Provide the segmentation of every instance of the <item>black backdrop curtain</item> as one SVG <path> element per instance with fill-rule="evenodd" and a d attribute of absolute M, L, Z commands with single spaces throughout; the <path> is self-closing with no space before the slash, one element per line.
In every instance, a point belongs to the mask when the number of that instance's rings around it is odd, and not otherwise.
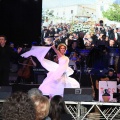
<path fill-rule="evenodd" d="M 30 43 L 29 44 L 33 41 L 37 41 L 38 42 L 40 41 L 41 27 L 42 5 L 42 0 L 0 0 L 0 34 L 3 34 L 7 36 L 8 40 L 14 42 L 16 44 Z"/>

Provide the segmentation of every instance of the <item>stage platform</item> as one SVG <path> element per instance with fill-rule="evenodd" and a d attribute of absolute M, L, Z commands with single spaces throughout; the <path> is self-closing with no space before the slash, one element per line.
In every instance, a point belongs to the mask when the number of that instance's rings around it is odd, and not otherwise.
<path fill-rule="evenodd" d="M 72 101 L 68 100 L 70 101 L 65 101 L 66 106 L 70 114 L 72 115 L 73 119 L 74 120 L 119 120 L 120 116 L 120 103 L 106 102 L 101 102 L 90 100 L 92 101 Z M 4 86 L 1 86 L 0 97 L 4 96 L 4 99 L 0 98 L 0 112 L 2 109 L 2 103 L 6 101 L 5 100 L 5 95 L 7 95 L 6 97 L 9 97 L 10 93 L 18 91 L 21 91 L 26 92 L 32 88 L 38 88 L 39 86 L 39 84 L 11 84 L 8 88 Z M 11 91 L 9 91 L 11 86 L 11 89 L 12 87 Z M 80 96 L 80 94 L 77 95 Z M 9 94 L 6 94 L 7 93 Z"/>
<path fill-rule="evenodd" d="M 65 101 L 67 108 L 71 115 L 73 116 L 74 120 L 119 120 L 120 118 L 120 103 L 103 102 L 91 101 L 93 102 L 81 102 L 83 101 L 79 102 L 69 101 Z M 93 113 L 92 109 L 96 110 Z M 104 111 L 103 109 L 104 107 Z"/>

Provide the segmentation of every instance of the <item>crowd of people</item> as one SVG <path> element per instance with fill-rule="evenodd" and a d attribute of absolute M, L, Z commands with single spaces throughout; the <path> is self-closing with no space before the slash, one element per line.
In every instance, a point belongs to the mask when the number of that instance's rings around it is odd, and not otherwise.
<path fill-rule="evenodd" d="M 80 69 L 80 67 L 85 67 L 102 69 L 107 68 L 110 66 L 111 66 L 116 70 L 114 71 L 119 72 L 119 69 L 117 63 L 119 64 L 120 63 L 115 61 L 117 61 L 119 57 L 120 39 L 120 28 L 112 27 L 104 25 L 105 26 L 94 26 L 94 31 L 91 31 L 86 33 L 82 31 L 78 31 L 71 33 L 70 34 L 70 30 L 71 26 L 69 24 L 61 23 L 60 24 L 52 25 L 52 24 L 46 27 L 47 26 L 43 26 L 41 33 L 41 39 L 40 43 L 35 42 L 31 43 L 31 46 L 37 46 L 35 45 L 46 46 L 50 46 L 53 44 L 55 44 L 56 48 L 60 43 L 62 43 L 66 44 L 67 48 L 65 55 L 70 58 L 70 63 L 75 63 L 74 65 L 74 69 Z M 10 42 L 10 48 L 13 48 L 10 50 L 13 50 L 15 55 L 17 53 L 18 55 L 12 56 L 12 64 L 11 66 L 12 68 L 14 63 L 18 65 L 18 59 L 17 57 L 19 56 L 30 49 L 30 46 L 28 49 L 26 46 L 22 47 L 21 46 L 16 48 L 13 42 Z M 54 51 L 50 50 L 46 55 L 47 59 L 49 59 L 53 61 L 57 59 L 54 59 L 55 54 Z M 36 65 L 33 64 L 33 67 L 41 67 L 40 63 L 38 62 L 36 58 L 31 57 L 29 58 L 33 58 L 33 61 L 35 61 Z M 13 66 L 15 67 L 10 69 L 12 71 L 17 71 L 18 67 L 17 66 Z M 19 59 L 19 63 L 20 63 L 23 62 L 24 59 Z M 5 45 L 7 41 L 5 36 Z M 21 78 L 19 76 L 18 81 L 19 82 Z M 19 64 L 19 69 L 22 65 L 21 63 L 21 65 Z M 30 82 L 31 82 L 31 80 L 27 80 Z M 33 79 L 33 75 L 31 78 Z M 3 37 L 0 38 L 4 38 L 4 35 Z M 118 51 L 115 50 L 118 49 Z M 113 57 L 113 61 L 112 59 Z"/>
<path fill-rule="evenodd" d="M 116 64 L 118 63 L 111 63 L 111 56 L 110 53 L 114 53 L 114 59 L 112 62 L 113 62 L 118 58 L 115 56 L 119 56 L 119 54 L 114 48 L 118 49 L 119 51 L 120 45 L 120 28 L 113 27 L 107 26 L 94 26 L 94 30 L 92 31 L 86 32 L 86 33 L 82 31 L 77 31 L 72 33 L 68 32 L 70 31 L 70 25 L 68 24 L 59 24 L 55 25 L 50 25 L 47 27 L 43 26 L 41 38 L 41 45 L 45 45 L 48 46 L 54 43 L 56 46 L 56 47 L 61 43 L 62 43 L 66 44 L 68 48 L 66 54 L 70 59 L 71 60 L 76 62 L 78 68 L 80 66 L 84 67 L 85 63 L 86 61 L 86 63 L 89 68 L 93 68 L 97 66 L 100 67 L 101 65 L 102 69 L 101 67 L 102 70 L 104 67 L 108 67 L 111 65 Z M 115 70 L 117 71 L 117 68 L 115 68 L 117 66 L 113 66 Z M 87 62 L 86 60 L 87 57 Z M 89 53 L 90 51 L 90 55 Z M 96 59 L 97 58 L 99 59 Z"/>
<path fill-rule="evenodd" d="M 101 76 L 91 83 L 95 92 L 94 97 L 95 100 L 98 100 L 98 95 L 99 81 L 116 81 L 119 85 L 120 77 L 120 70 L 119 66 L 120 62 L 120 52 L 119 54 L 120 46 L 120 28 L 113 28 L 109 26 L 95 26 L 94 31 L 85 33 L 81 31 L 70 33 L 70 26 L 67 24 L 60 24 L 47 26 L 43 26 L 40 43 L 35 42 L 30 48 L 26 47 L 21 47 L 15 48 L 14 43 L 10 43 L 10 47 L 6 45 L 7 39 L 5 35 L 0 35 L 0 77 L 1 77 L 0 81 L 0 85 L 9 85 L 9 76 L 10 70 L 17 72 L 18 77 L 17 78 L 16 83 L 25 82 L 34 83 L 34 77 L 33 68 L 44 68 L 47 72 L 46 77 L 41 84 L 37 90 L 42 91 L 39 95 L 39 91 L 37 94 L 33 92 L 33 96 L 29 91 L 29 94 L 24 93 L 20 92 L 12 94 L 6 101 L 3 105 L 3 120 L 8 120 L 6 119 L 12 120 L 16 119 L 18 120 L 22 119 L 23 120 L 28 118 L 32 120 L 64 120 L 67 116 L 69 119 L 72 119 L 65 107 L 65 104 L 62 98 L 63 94 L 64 88 L 80 88 L 79 75 L 75 81 L 76 76 L 71 77 L 72 74 L 80 69 L 83 73 L 87 68 L 102 69 L 107 69 L 108 73 Z M 42 95 L 47 95 L 51 98 L 50 100 L 44 96 Z"/>
<path fill-rule="evenodd" d="M 11 95 L 3 104 L 2 111 L 2 120 L 28 120 L 26 119 L 33 120 L 65 120 L 66 118 L 70 120 L 72 120 L 72 116 L 69 113 L 65 105 L 65 103 L 62 97 L 58 95 L 57 95 L 50 99 L 45 96 L 43 96 L 42 91 L 36 88 L 33 88 L 29 90 L 28 93 L 20 92 L 16 92 L 12 94 Z"/>

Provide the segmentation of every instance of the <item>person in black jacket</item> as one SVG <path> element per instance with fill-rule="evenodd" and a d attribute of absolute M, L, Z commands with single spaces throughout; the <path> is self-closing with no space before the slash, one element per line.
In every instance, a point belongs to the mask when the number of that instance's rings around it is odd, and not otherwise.
<path fill-rule="evenodd" d="M 6 45 L 6 36 L 2 35 L 0 35 L 0 86 L 3 85 L 4 86 L 5 85 L 9 85 L 9 78 L 10 64 L 11 59 L 14 57 L 14 59 L 17 59 L 18 55 L 18 53 L 22 50 L 17 49 L 19 50 L 16 52 L 13 51 L 11 47 L 10 49 L 10 47 Z"/>

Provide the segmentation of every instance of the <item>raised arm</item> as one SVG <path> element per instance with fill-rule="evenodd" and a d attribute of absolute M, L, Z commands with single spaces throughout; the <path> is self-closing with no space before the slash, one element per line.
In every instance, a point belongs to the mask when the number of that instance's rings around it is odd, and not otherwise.
<path fill-rule="evenodd" d="M 60 52 L 60 51 L 56 49 L 55 45 L 53 45 L 52 48 L 54 50 L 58 57 L 59 58 L 63 56 Z"/>

